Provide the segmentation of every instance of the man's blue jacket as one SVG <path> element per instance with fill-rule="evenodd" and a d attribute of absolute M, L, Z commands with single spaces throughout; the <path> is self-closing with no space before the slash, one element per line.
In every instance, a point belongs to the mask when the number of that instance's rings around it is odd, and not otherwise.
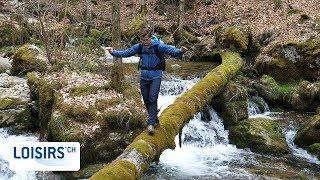
<path fill-rule="evenodd" d="M 155 68 L 159 63 L 161 63 L 160 59 L 158 58 L 155 51 L 155 47 L 158 47 L 160 52 L 164 54 L 167 54 L 173 57 L 180 58 L 182 57 L 182 53 L 181 50 L 173 46 L 162 43 L 157 39 L 153 39 L 152 42 L 151 46 L 148 48 L 143 46 L 141 56 L 141 79 L 146 80 L 151 80 L 159 78 L 162 78 L 162 70 L 143 70 L 144 68 L 149 69 Z M 125 50 L 116 50 L 112 51 L 111 55 L 117 57 L 129 57 L 135 55 L 139 53 L 139 48 L 140 44 L 136 44 L 131 47 Z"/>

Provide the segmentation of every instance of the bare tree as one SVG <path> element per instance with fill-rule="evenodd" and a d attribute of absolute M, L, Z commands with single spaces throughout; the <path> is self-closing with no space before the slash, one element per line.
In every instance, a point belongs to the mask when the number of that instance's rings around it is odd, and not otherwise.
<path fill-rule="evenodd" d="M 121 37 L 120 18 L 120 0 L 113 0 L 112 3 L 112 46 L 116 49 L 122 48 L 121 47 Z M 113 66 L 111 74 L 111 86 L 116 90 L 120 93 L 123 89 L 123 84 L 124 76 L 123 71 L 122 60 L 123 59 L 114 57 L 113 60 L 114 65 Z"/>
<path fill-rule="evenodd" d="M 185 4 L 185 0 L 180 0 L 179 3 L 179 18 L 178 25 L 178 29 L 180 32 L 183 28 L 184 24 L 184 16 L 185 8 L 184 10 Z"/>

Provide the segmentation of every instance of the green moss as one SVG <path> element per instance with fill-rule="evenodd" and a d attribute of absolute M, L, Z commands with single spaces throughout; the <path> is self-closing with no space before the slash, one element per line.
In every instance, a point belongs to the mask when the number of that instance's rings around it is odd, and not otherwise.
<path fill-rule="evenodd" d="M 91 122 L 95 120 L 96 120 L 96 111 L 95 107 L 91 107 L 87 108 L 86 107 L 72 104 L 72 105 L 63 104 L 62 106 L 61 104 L 61 108 L 59 108 L 64 115 L 66 115 L 66 117 L 74 119 L 77 121 L 82 122 Z"/>
<path fill-rule="evenodd" d="M 230 128 L 229 127 L 237 124 L 242 120 L 248 118 L 248 102 L 246 101 L 239 101 L 235 102 L 225 103 L 222 108 L 222 116 L 224 120 L 223 122 L 226 128 Z"/>
<path fill-rule="evenodd" d="M 178 29 L 176 25 L 172 25 L 170 28 L 170 30 L 173 34 L 173 39 L 174 37 L 175 44 L 182 44 L 186 45 L 195 44 L 201 41 L 200 40 L 196 35 L 193 34 L 193 33 L 183 29 L 181 30 Z"/>
<path fill-rule="evenodd" d="M 21 99 L 10 97 L 4 97 L 6 98 L 1 98 L 0 101 L 0 110 L 10 109 L 14 109 L 17 108 L 18 105 L 25 105 L 28 103 L 20 100 Z"/>
<path fill-rule="evenodd" d="M 223 47 L 232 49 L 233 50 L 242 52 L 243 51 L 247 50 L 249 41 L 248 40 L 246 36 L 241 30 L 236 27 L 232 26 L 233 27 L 229 27 L 223 30 L 222 29 L 222 34 L 218 35 L 217 38 L 217 42 L 219 42 Z"/>
<path fill-rule="evenodd" d="M 15 75 L 22 75 L 27 74 L 27 72 L 35 71 L 39 71 L 41 72 L 46 70 L 47 69 L 47 65 L 45 61 L 43 60 L 37 59 L 37 55 L 38 56 L 40 52 L 32 48 L 30 48 L 30 45 L 26 44 L 18 49 L 15 53 L 13 57 L 12 68 L 12 74 Z"/>
<path fill-rule="evenodd" d="M 107 179 L 114 180 L 134 180 L 139 176 L 134 164 L 126 160 L 119 160 L 109 165 L 105 168 L 101 170 L 97 173 L 93 175 L 90 179 L 93 180 L 103 180 Z"/>
<path fill-rule="evenodd" d="M 298 46 L 301 50 L 304 53 L 311 56 L 318 57 L 316 56 L 320 55 L 320 37 L 315 37 L 317 38 L 311 38 L 304 42 L 298 44 Z"/>
<path fill-rule="evenodd" d="M 14 100 L 10 98 L 2 98 L 4 99 L 0 99 L 0 110 L 3 110 L 11 108 L 14 104 Z"/>
<path fill-rule="evenodd" d="M 92 86 L 85 84 L 77 86 L 71 88 L 70 93 L 70 94 L 72 97 L 77 96 L 85 96 L 87 95 L 96 93 L 99 89 L 98 87 Z"/>
<path fill-rule="evenodd" d="M 280 123 L 279 121 L 271 120 L 260 118 L 253 118 L 255 119 L 250 119 L 240 122 L 238 126 L 231 128 L 229 136 L 230 142 L 234 144 L 240 148 L 249 148 L 255 152 L 260 152 L 271 154 L 269 153 L 276 154 L 285 154 L 289 152 L 288 147 L 281 131 Z"/>
<path fill-rule="evenodd" d="M 20 43 L 20 35 L 19 28 L 18 30 L 14 23 L 17 23 L 15 22 L 11 22 L 13 23 L 7 22 L 3 22 L 5 23 L 0 23 L 0 32 L 1 36 L 0 41 L 0 46 L 12 46 L 16 45 Z"/>
<path fill-rule="evenodd" d="M 122 34 L 126 37 L 130 39 L 135 37 L 139 37 L 139 33 L 141 28 L 146 24 L 146 20 L 144 15 L 140 14 L 136 16 L 135 17 L 135 18 L 129 21 L 129 22 L 126 29 L 125 30 Z"/>
<path fill-rule="evenodd" d="M 146 171 L 150 163 L 158 158 L 159 154 L 167 148 L 174 148 L 175 146 L 174 140 L 176 136 L 187 122 L 193 117 L 195 113 L 199 111 L 211 100 L 213 96 L 217 95 L 230 78 L 234 77 L 242 66 L 243 62 L 239 54 L 230 52 L 226 52 L 221 54 L 223 61 L 222 65 L 219 66 L 210 72 L 191 89 L 178 98 L 177 97 L 176 101 L 163 111 L 159 118 L 161 126 L 155 130 L 155 135 L 151 136 L 146 133 L 145 131 L 140 134 L 118 159 L 114 161 L 109 165 L 98 172 L 91 177 L 93 179 L 128 179 L 132 178 L 135 179 L 140 177 L 142 173 Z M 143 158 L 144 162 L 138 164 L 141 169 L 136 171 L 136 169 L 131 170 L 137 166 L 130 166 L 128 165 L 122 170 L 131 174 L 129 176 L 118 171 L 124 167 L 118 163 L 124 160 L 133 149 L 137 150 L 141 155 L 148 158 Z"/>
<path fill-rule="evenodd" d="M 111 31 L 110 28 L 106 28 L 101 30 L 96 29 L 92 29 L 90 30 L 90 34 L 89 36 L 95 39 L 99 42 L 101 43 L 99 44 L 103 44 L 108 41 L 111 41 L 112 37 Z"/>
<path fill-rule="evenodd" d="M 313 144 L 308 147 L 308 151 L 313 154 L 317 156 L 319 160 L 320 158 L 320 143 L 317 143 Z"/>
<path fill-rule="evenodd" d="M 271 76 L 267 75 L 263 75 L 261 78 L 262 81 L 267 85 L 272 88 L 273 92 L 274 93 L 278 95 L 283 100 L 289 100 L 291 95 L 291 94 L 295 88 L 295 84 L 291 83 L 286 83 L 278 84 L 275 79 Z"/>
<path fill-rule="evenodd" d="M 16 118 L 15 122 L 23 126 L 23 128 L 28 130 L 35 129 L 39 128 L 39 119 L 35 118 L 31 116 L 31 112 L 30 109 L 26 109 L 24 110 L 17 115 Z"/>

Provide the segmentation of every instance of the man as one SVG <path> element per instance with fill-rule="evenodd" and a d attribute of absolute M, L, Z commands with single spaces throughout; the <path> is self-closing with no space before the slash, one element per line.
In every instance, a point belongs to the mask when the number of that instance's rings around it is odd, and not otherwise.
<path fill-rule="evenodd" d="M 144 103 L 147 109 L 148 113 L 148 126 L 147 130 L 150 135 L 154 134 L 154 128 L 159 125 L 159 121 L 157 116 L 158 112 L 157 103 L 160 87 L 162 76 L 162 72 L 165 68 L 164 59 L 164 54 L 167 54 L 173 57 L 181 58 L 183 54 L 188 48 L 183 47 L 180 49 L 174 47 L 160 42 L 158 39 L 152 39 L 152 33 L 149 28 L 145 27 L 140 30 L 140 39 L 141 43 L 136 44 L 129 48 L 125 50 L 113 50 L 113 48 L 108 48 L 108 50 L 112 56 L 119 57 L 128 57 L 132 56 L 136 54 L 140 54 L 139 69 L 141 69 L 140 78 L 140 88 Z"/>

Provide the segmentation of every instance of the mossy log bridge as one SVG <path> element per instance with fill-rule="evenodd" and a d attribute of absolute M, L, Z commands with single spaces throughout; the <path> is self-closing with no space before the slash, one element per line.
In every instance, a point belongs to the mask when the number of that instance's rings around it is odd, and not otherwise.
<path fill-rule="evenodd" d="M 157 160 L 163 151 L 168 148 L 175 148 L 175 144 L 174 141 L 175 137 L 189 120 L 193 117 L 195 113 L 201 111 L 204 107 L 214 96 L 218 95 L 221 90 L 236 73 L 240 70 L 244 63 L 239 54 L 232 52 L 224 52 L 220 54 L 222 58 L 222 64 L 212 70 L 201 80 L 188 91 L 176 99 L 174 103 L 165 109 L 159 117 L 161 126 L 157 128 L 153 136 L 148 135 L 146 131 L 142 132 L 124 151 L 118 158 L 93 175 L 90 179 L 94 180 L 98 179 L 105 180 L 131 180 L 140 178 L 147 170 L 152 162 Z"/>

